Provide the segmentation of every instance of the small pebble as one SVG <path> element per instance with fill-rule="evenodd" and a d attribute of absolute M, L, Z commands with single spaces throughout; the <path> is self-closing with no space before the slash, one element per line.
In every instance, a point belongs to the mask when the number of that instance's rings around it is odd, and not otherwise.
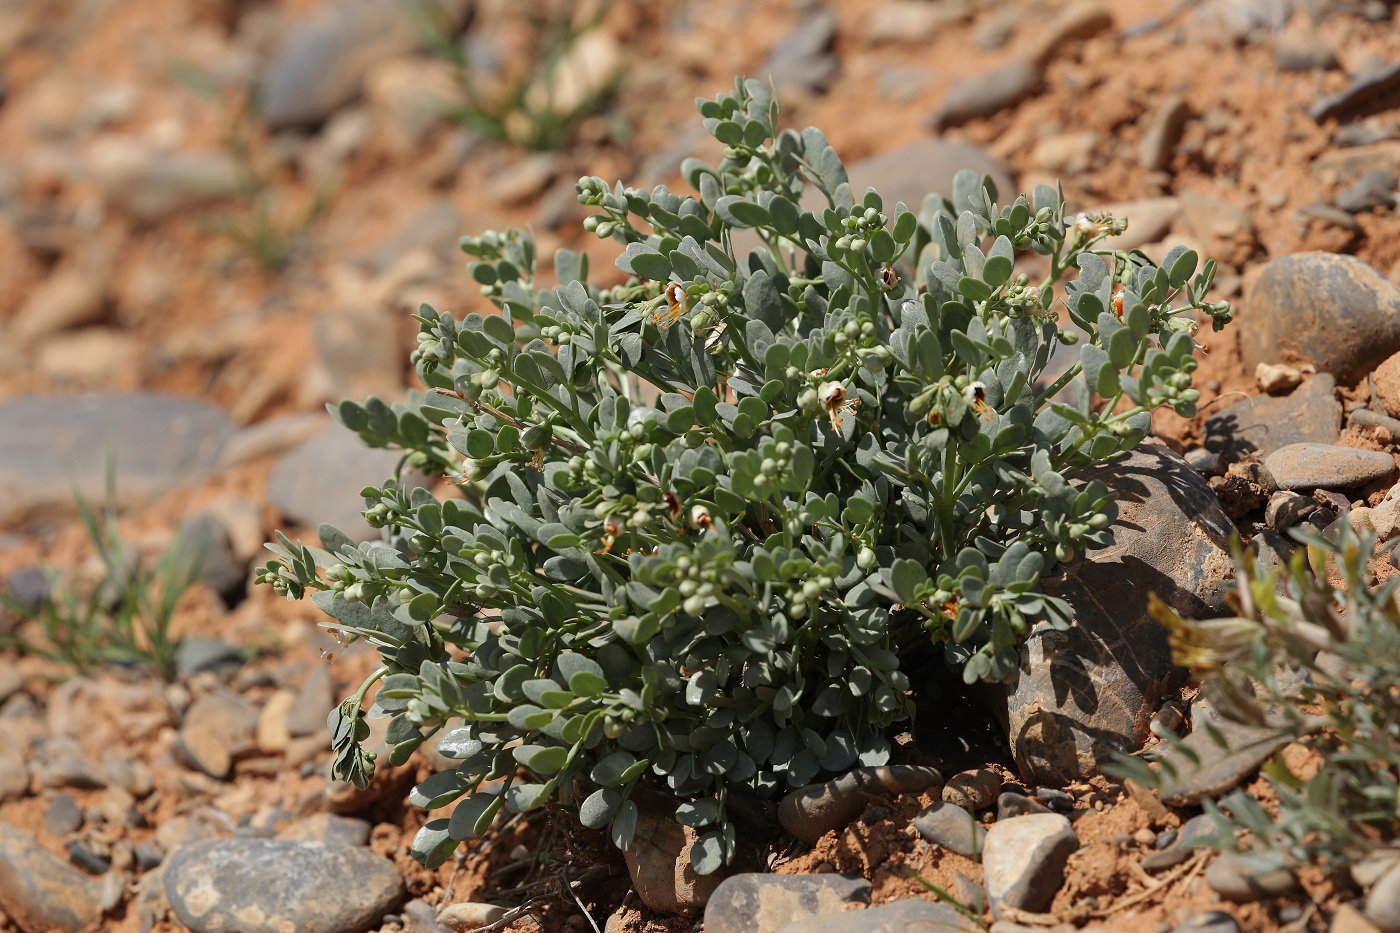
<path fill-rule="evenodd" d="M 93 851 L 80 841 L 72 841 L 66 846 L 71 860 L 74 864 L 91 874 L 100 875 L 105 874 L 111 866 L 110 856 L 101 855 Z"/>
<path fill-rule="evenodd" d="M 72 797 L 62 793 L 55 796 L 45 813 L 44 820 L 44 831 L 54 836 L 65 836 L 79 830 L 84 822 L 84 815 Z"/>
<path fill-rule="evenodd" d="M 1073 809 L 1073 798 L 1067 793 L 1059 789 L 1044 787 L 1035 788 L 1034 794 L 1036 799 L 1044 804 L 1054 811 L 1063 812 L 1068 812 Z"/>
<path fill-rule="evenodd" d="M 1169 846 L 1177 839 L 1178 833 L 1177 828 L 1169 828 L 1158 834 L 1154 842 L 1154 847 L 1159 850 L 1165 849 Z"/>

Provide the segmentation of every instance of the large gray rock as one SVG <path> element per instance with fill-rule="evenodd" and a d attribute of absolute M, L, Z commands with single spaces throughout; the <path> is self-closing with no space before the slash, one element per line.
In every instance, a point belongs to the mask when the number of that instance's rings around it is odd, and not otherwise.
<path fill-rule="evenodd" d="M 366 448 L 356 434 L 338 425 L 329 425 L 327 429 L 302 442 L 280 458 L 269 477 L 268 496 L 287 521 L 311 529 L 326 521 L 358 540 L 367 540 L 378 535 L 363 518 L 364 502 L 359 493 L 365 485 L 377 485 L 392 476 L 401 455 L 393 451 Z"/>
<path fill-rule="evenodd" d="M 59 859 L 24 833 L 0 822 L 0 908 L 23 933 L 50 933 L 54 931 L 66 931 L 70 933 L 93 928 L 101 918 L 100 891 L 96 883 Z"/>
<path fill-rule="evenodd" d="M 1355 381 L 1400 349 L 1400 290 L 1378 271 L 1355 257 L 1323 252 L 1308 252 L 1284 256 L 1269 263 L 1250 291 L 1237 324 L 1244 366 L 1251 371 L 1260 363 L 1273 363 L 1284 357 L 1303 363 L 1311 363 L 1346 384 Z"/>
<path fill-rule="evenodd" d="M 984 878 L 994 913 L 999 914 L 1003 906 L 1036 912 L 1047 907 L 1064 880 L 1064 869 L 1069 856 L 1079 848 L 1079 840 L 1068 818 L 1059 814 L 1030 814 L 995 823 L 988 831 L 983 859 Z"/>
<path fill-rule="evenodd" d="M 1067 600 L 1074 609 L 1075 623 L 1063 633 L 1042 622 L 1033 628 L 1023 648 L 1019 678 L 1007 688 L 1008 728 L 1013 755 L 1023 778 L 1032 785 L 1054 785 L 1087 778 L 1115 752 L 1135 751 L 1149 736 L 1149 722 L 1160 700 L 1178 680 L 1165 629 L 1148 614 L 1149 594 L 1153 593 L 1182 615 L 1197 617 L 1225 614 L 1224 592 L 1234 576 L 1228 548 L 1233 527 L 1205 480 L 1179 456 L 1150 439 L 1127 456 L 1085 473 L 1084 480 L 1098 478 L 1120 494 L 1113 545 L 1075 558 L 1043 581 L 1045 591 Z"/>
<path fill-rule="evenodd" d="M 359 95 L 366 72 L 378 62 L 408 53 L 421 46 L 423 38 L 415 18 L 434 16 L 435 8 L 445 15 L 447 31 L 455 32 L 462 24 L 469 6 L 466 0 L 439 0 L 434 4 L 419 2 L 403 4 L 358 0 L 352 3 L 327 5 L 324 12 L 291 25 L 262 77 L 261 115 L 273 130 L 293 126 L 314 126 Z"/>
<path fill-rule="evenodd" d="M 1346 489 L 1358 487 L 1394 474 L 1397 466 L 1392 455 L 1386 452 L 1324 444 L 1301 443 L 1289 445 L 1273 452 L 1265 458 L 1264 463 L 1280 489 Z"/>
<path fill-rule="evenodd" d="M 1216 797 L 1234 788 L 1252 775 L 1262 763 L 1289 741 L 1289 736 L 1278 729 L 1235 722 L 1220 715 L 1203 697 L 1192 708 L 1193 731 L 1178 743 L 1169 744 L 1157 764 L 1166 781 L 1159 789 L 1159 796 L 1168 806 L 1193 806 L 1208 798 Z"/>
<path fill-rule="evenodd" d="M 227 838 L 190 843 L 173 852 L 163 870 L 166 895 L 177 919 L 196 933 L 360 933 L 375 926 L 404 896 L 404 882 L 391 861 L 360 848 L 308 842 L 239 838 Z"/>
<path fill-rule="evenodd" d="M 928 193 L 951 196 L 954 177 L 959 170 L 969 169 L 992 177 L 1004 202 L 1014 195 L 1012 179 L 1005 168 L 978 146 L 964 141 L 929 138 L 858 162 L 847 168 L 851 186 L 858 199 L 869 186 L 880 190 L 888 214 L 892 214 L 893 205 L 901 201 L 917 213 Z"/>
<path fill-rule="evenodd" d="M 71 506 L 75 487 L 91 504 L 100 505 L 105 498 L 108 460 L 115 467 L 115 492 L 119 502 L 139 501 L 200 478 L 216 466 L 222 446 L 235 428 L 221 410 L 202 402 L 155 394 L 116 394 L 93 396 L 24 396 L 0 403 L 0 522 L 8 521 L 32 509 L 57 505 Z"/>
<path fill-rule="evenodd" d="M 1250 453 L 1266 456 L 1283 447 L 1299 443 L 1332 444 L 1339 435 L 1343 409 L 1336 395 L 1336 381 L 1329 373 L 1318 373 L 1289 395 L 1280 397 L 1256 396 L 1238 402 L 1206 420 L 1206 447 L 1221 454 L 1227 462 L 1233 462 Z"/>
<path fill-rule="evenodd" d="M 741 873 L 728 878 L 716 888 L 705 908 L 703 924 L 706 933 L 771 933 L 792 924 L 810 922 L 812 918 L 844 910 L 849 904 L 870 902 L 871 886 L 864 878 L 832 874 L 810 875 L 778 875 L 762 873 Z"/>

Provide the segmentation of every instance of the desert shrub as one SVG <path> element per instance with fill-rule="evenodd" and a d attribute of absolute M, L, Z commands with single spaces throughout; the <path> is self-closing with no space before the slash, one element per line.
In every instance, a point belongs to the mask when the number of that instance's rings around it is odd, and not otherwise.
<path fill-rule="evenodd" d="M 1237 616 L 1203 621 L 1183 619 L 1162 603 L 1153 612 L 1170 630 L 1175 660 L 1193 672 L 1213 706 L 1227 719 L 1273 731 L 1312 751 L 1317 768 L 1311 775 L 1297 775 L 1279 753 L 1262 770 L 1278 797 L 1277 816 L 1243 789 L 1204 804 L 1218 826 L 1211 844 L 1237 852 L 1263 870 L 1312 862 L 1333 868 L 1355 863 L 1374 848 L 1395 845 L 1400 832 L 1400 604 L 1400 576 L 1374 586 L 1374 564 L 1394 543 L 1375 555 L 1375 536 L 1369 529 L 1358 534 L 1342 519 L 1330 539 L 1311 532 L 1293 532 L 1304 545 L 1283 570 L 1264 573 L 1250 553 L 1237 549 L 1238 587 L 1231 597 Z M 1172 776 L 1171 771 L 1134 768 L 1133 775 L 1153 785 Z"/>
<path fill-rule="evenodd" d="M 579 180 L 579 201 L 597 209 L 585 228 L 624 245 L 619 286 L 591 285 L 586 257 L 561 249 L 553 258 L 556 288 L 541 285 L 533 238 L 518 230 L 463 239 L 473 275 L 498 311 L 458 319 L 424 306 L 413 360 L 428 392 L 400 405 L 344 402 L 332 412 L 370 445 L 403 448 L 405 465 L 450 475 L 464 495 L 443 499 L 393 480 L 364 490 L 367 517 L 383 540 L 360 545 L 323 526 L 322 550 L 283 539 L 261 577 L 293 598 L 311 595 L 341 632 L 375 642 L 384 658 L 375 706 L 387 716 L 395 763 L 432 734 L 459 765 L 420 784 L 411 799 L 429 809 L 459 801 L 450 818 L 427 823 L 414 850 L 431 865 L 486 828 L 502 806 L 520 812 L 554 801 L 627 847 L 638 819 L 631 792 L 644 781 L 677 798 L 676 819 L 700 830 L 696 868 L 711 872 L 735 852 L 726 804 L 731 793 L 772 795 L 828 773 L 888 760 L 890 727 L 910 715 L 912 686 L 955 671 L 969 681 L 1013 676 L 1018 641 L 1037 619 L 1068 625 L 1069 607 L 1039 591 L 1041 575 L 1082 546 L 1107 542 L 1115 508 L 1102 482 L 1074 486 L 1066 478 L 1139 442 L 1159 404 L 1191 414 L 1195 312 L 1228 321 L 1228 308 L 1203 303 L 1214 266 L 1179 248 L 1157 269 L 1142 256 L 1095 248 L 1125 223 L 1108 215 L 1065 218 L 1061 194 L 1047 186 L 1000 206 L 991 179 L 960 173 L 950 199 L 932 195 L 918 213 L 851 190 L 842 162 L 819 129 L 779 130 L 777 103 L 759 81 L 738 81 L 733 93 L 697 102 L 708 130 L 728 148 L 718 167 L 688 159 L 682 170 L 699 196 Z M 333 715 L 337 776 L 368 781 L 374 756 L 360 748 L 368 684 Z M 1072 269 L 1067 311 L 1089 339 L 1059 378 L 1038 385 L 1056 349 L 1077 339 L 1055 320 L 1056 284 Z"/>

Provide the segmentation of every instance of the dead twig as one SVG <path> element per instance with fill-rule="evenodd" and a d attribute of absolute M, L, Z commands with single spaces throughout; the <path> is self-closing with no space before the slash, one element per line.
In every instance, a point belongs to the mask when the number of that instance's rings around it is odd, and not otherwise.
<path fill-rule="evenodd" d="M 1107 908 L 1093 912 L 1090 916 L 1097 918 L 1104 918 L 1124 908 L 1140 903 L 1160 891 L 1168 887 L 1178 879 L 1189 873 L 1192 877 L 1202 867 L 1210 854 L 1206 851 L 1201 851 L 1184 864 L 1161 878 L 1154 881 L 1145 889 L 1118 902 Z"/>

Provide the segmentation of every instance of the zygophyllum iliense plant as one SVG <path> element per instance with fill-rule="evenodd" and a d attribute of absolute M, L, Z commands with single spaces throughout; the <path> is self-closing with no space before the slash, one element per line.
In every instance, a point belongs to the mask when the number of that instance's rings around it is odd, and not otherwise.
<path fill-rule="evenodd" d="M 565 805 L 626 848 L 636 829 L 635 787 L 656 784 L 677 798 L 676 819 L 698 829 L 697 870 L 713 872 L 736 851 L 725 803 L 732 793 L 772 795 L 826 773 L 888 760 L 888 727 L 909 715 L 911 681 L 932 673 L 901 666 L 911 633 L 930 656 L 970 680 L 1012 677 L 1020 639 L 1037 619 L 1068 626 L 1070 607 L 1038 590 L 1042 574 L 1082 545 L 1106 543 L 1115 513 L 1110 492 L 1098 481 L 1077 488 L 1066 477 L 1138 443 L 1159 404 L 1189 415 L 1197 311 L 1223 325 L 1229 309 L 1203 303 L 1214 268 L 1179 248 L 1157 269 L 1142 256 L 1095 249 L 1125 223 L 1106 214 L 1066 220 L 1059 192 L 1044 186 L 1001 207 L 991 179 L 960 173 L 950 199 L 929 197 L 918 213 L 851 190 L 843 164 L 820 130 L 779 130 L 777 102 L 760 82 L 739 80 L 732 93 L 697 102 L 708 130 L 728 148 L 718 167 L 689 159 L 682 169 L 698 196 L 579 180 L 579 201 L 597 209 L 585 228 L 626 245 L 617 267 L 630 278 L 613 288 L 589 284 L 586 258 L 563 249 L 554 256 L 555 288 L 540 284 L 534 240 L 521 230 L 463 239 L 473 275 L 498 311 L 457 319 L 424 306 L 414 363 L 428 392 L 401 405 L 344 402 L 332 412 L 371 446 L 402 448 L 406 465 L 449 474 L 464 495 L 445 498 L 392 481 L 363 490 L 367 517 L 383 540 L 361 545 L 324 526 L 319 549 L 283 540 L 260 577 L 295 599 L 309 591 L 345 635 L 370 639 L 384 656 L 374 709 L 386 716 L 396 764 L 431 735 L 458 765 L 419 784 L 411 800 L 431 810 L 458 801 L 452 816 L 427 823 L 413 848 L 430 865 L 488 828 L 499 811 Z M 368 684 L 332 715 L 337 775 L 364 784 L 375 757 L 361 748 Z M 1064 304 L 1087 338 L 1076 362 L 1049 385 L 1036 385 L 1057 348 L 1076 339 L 1056 321 L 1056 284 L 1073 269 Z"/>

